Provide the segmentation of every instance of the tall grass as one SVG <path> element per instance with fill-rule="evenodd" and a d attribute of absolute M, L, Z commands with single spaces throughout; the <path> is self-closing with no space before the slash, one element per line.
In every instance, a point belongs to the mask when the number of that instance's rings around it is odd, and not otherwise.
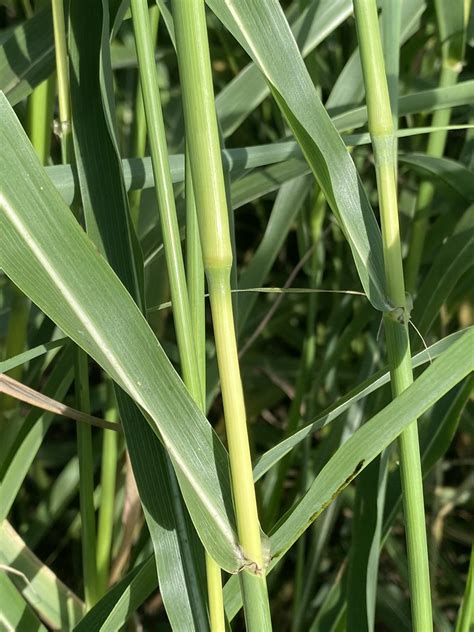
<path fill-rule="evenodd" d="M 7 630 L 290 630 L 294 631 L 467 630 L 472 623 L 472 458 L 473 314 L 472 57 L 470 2 L 435 3 L 362 0 L 215 0 L 102 2 L 78 0 L 29 3 L 12 0 L 0 10 L 0 260 L 1 271 L 0 478 L 0 616 Z"/>

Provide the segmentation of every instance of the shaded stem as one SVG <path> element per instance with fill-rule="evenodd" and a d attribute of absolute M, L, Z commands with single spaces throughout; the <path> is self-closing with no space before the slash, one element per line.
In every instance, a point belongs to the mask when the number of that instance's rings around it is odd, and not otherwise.
<path fill-rule="evenodd" d="M 426 237 L 430 222 L 427 211 L 432 202 L 435 191 L 435 186 L 433 182 L 424 179 L 419 186 L 415 209 L 415 213 L 406 264 L 406 279 L 407 291 L 411 294 L 415 293 L 419 271 L 421 264 Z M 430 132 L 427 145 L 426 154 L 435 157 L 443 157 L 447 136 L 447 129 Z M 459 71 L 450 65 L 443 65 L 439 83 L 439 88 L 445 88 L 456 84 Z M 433 115 L 431 125 L 436 128 L 449 125 L 451 109 L 436 110 Z"/>
<path fill-rule="evenodd" d="M 145 156 L 147 137 L 147 129 L 140 78 L 137 83 L 135 102 L 135 107 L 133 135 L 133 142 L 131 154 L 133 158 L 141 158 Z M 130 210 L 132 221 L 135 227 L 137 226 L 142 193 L 142 189 L 136 189 L 129 192 L 129 196 Z M 150 28 L 152 42 L 156 42 L 158 30 L 160 13 L 158 5 L 154 5 L 149 8 Z"/>
<path fill-rule="evenodd" d="M 139 67 L 141 85 L 151 153 L 157 200 L 160 212 L 160 219 L 173 307 L 174 319 L 184 381 L 196 402 L 200 397 L 200 385 L 191 326 L 191 319 L 181 246 L 181 241 L 178 223 L 166 141 L 166 137 L 154 56 L 154 44 L 152 40 L 147 3 L 142 0 L 132 0 L 131 7 Z"/>
<path fill-rule="evenodd" d="M 96 530 L 94 500 L 94 476 L 92 438 L 92 428 L 85 424 L 77 424 L 77 444 L 79 464 L 79 487 L 82 537 L 81 538 L 85 604 L 90 608 L 99 598 L 96 558 Z M 67 39 L 63 0 L 52 0 L 52 9 L 56 64 L 59 111 L 60 122 L 58 132 L 61 142 L 62 164 L 73 163 L 72 133 Z M 76 406 L 82 412 L 90 412 L 88 364 L 88 356 L 79 346 L 76 350 L 75 371 Z"/>
<path fill-rule="evenodd" d="M 59 127 L 57 130 L 61 142 L 62 160 L 63 164 L 69 164 L 72 152 L 72 137 L 71 114 L 69 80 L 68 55 L 66 31 L 64 8 L 63 0 L 52 0 L 52 9 L 55 49 L 59 110 Z"/>
<path fill-rule="evenodd" d="M 97 602 L 99 598 L 96 558 L 96 533 L 94 499 L 94 474 L 91 427 L 86 424 L 77 424 L 77 440 L 79 464 L 79 481 L 80 503 L 82 556 L 84 580 L 84 593 L 86 605 L 89 608 Z M 75 371 L 76 407 L 83 412 L 90 413 L 90 407 L 88 377 L 88 357 L 82 350 L 77 349 Z"/>
<path fill-rule="evenodd" d="M 315 201 L 310 210 L 308 225 L 311 242 L 314 248 L 308 269 L 310 288 L 317 288 L 322 278 L 323 257 L 321 255 L 322 244 L 320 242 L 326 203 L 322 192 L 317 192 Z M 312 418 L 312 405 L 314 405 L 314 391 L 310 386 L 311 376 L 314 372 L 316 354 L 317 294 L 310 294 L 308 300 L 308 311 L 306 324 L 305 355 L 305 366 L 307 374 L 305 393 L 307 403 L 304 415 L 307 420 Z M 302 599 L 307 578 L 307 573 L 312 561 L 308 556 L 307 535 L 305 532 L 297 543 L 296 573 L 295 586 L 293 601 L 293 614 L 292 631 L 297 632 L 299 628 L 297 622 L 300 617 Z M 310 465 L 309 460 L 311 437 L 306 437 L 303 446 L 303 461 L 301 470 L 300 497 L 305 494 L 310 483 Z"/>

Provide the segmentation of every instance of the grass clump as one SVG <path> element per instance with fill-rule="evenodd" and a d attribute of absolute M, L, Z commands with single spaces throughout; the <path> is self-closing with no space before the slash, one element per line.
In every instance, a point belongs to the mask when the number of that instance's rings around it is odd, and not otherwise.
<path fill-rule="evenodd" d="M 0 589 L 8 598 L 0 607 L 6 629 L 117 630 L 397 630 L 468 630 L 472 622 L 472 313 L 474 223 L 472 211 L 472 32 L 468 2 L 396 3 L 386 0 L 259 2 L 228 0 L 112 3 L 91 1 L 10 2 L 0 9 L 0 239 L 1 299 L 0 452 L 1 502 Z"/>

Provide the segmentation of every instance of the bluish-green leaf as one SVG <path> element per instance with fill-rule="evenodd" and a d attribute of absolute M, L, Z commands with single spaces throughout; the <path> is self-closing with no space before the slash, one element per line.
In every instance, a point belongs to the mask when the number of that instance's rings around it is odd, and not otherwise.
<path fill-rule="evenodd" d="M 171 457 L 189 510 L 202 541 L 221 566 L 232 572 L 237 571 L 245 559 L 236 539 L 231 501 L 227 453 L 206 419 L 193 402 L 133 300 L 77 223 L 40 165 L 6 98 L 2 95 L 0 99 L 0 136 L 2 151 L 0 162 L 1 206 L 0 222 L 1 232 L 0 265 L 18 286 L 68 335 L 101 365 L 144 411 L 152 428 L 162 441 Z"/>

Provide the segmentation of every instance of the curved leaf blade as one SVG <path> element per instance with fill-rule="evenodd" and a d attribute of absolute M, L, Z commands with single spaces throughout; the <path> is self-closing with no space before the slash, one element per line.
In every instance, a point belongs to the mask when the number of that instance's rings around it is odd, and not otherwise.
<path fill-rule="evenodd" d="M 213 0 L 208 3 L 219 18 L 249 53 L 270 84 L 273 95 L 284 114 L 349 243 L 362 284 L 369 299 L 375 308 L 384 311 L 392 309 L 386 297 L 384 266 L 380 230 L 352 159 L 340 136 L 318 96 L 279 3 L 275 0 L 259 3 L 242 0 Z"/>
<path fill-rule="evenodd" d="M 411 423 L 413 416 L 419 417 L 457 384 L 473 371 L 474 365 L 472 350 L 474 343 L 474 328 L 470 328 L 430 365 L 426 370 L 410 387 L 362 426 L 349 440 L 340 447 L 315 479 L 306 494 L 281 523 L 270 537 L 272 558 L 268 571 L 272 570 L 292 545 L 344 488 L 388 445 L 395 439 L 405 426 Z M 241 607 L 241 602 L 237 577 L 232 577 L 227 583 L 224 590 L 226 614 L 229 620 L 233 619 Z"/>
<path fill-rule="evenodd" d="M 474 367 L 474 359 L 472 353 L 474 342 L 474 329 L 470 329 L 436 360 L 426 370 L 411 386 L 365 424 L 345 443 L 341 446 L 316 478 L 306 494 L 270 538 L 273 563 L 277 561 L 344 488 L 385 448 L 393 442 L 413 418 L 418 418 L 446 393 L 471 372 Z"/>
<path fill-rule="evenodd" d="M 100 364 L 143 410 L 152 428 L 162 441 L 171 457 L 187 505 L 202 541 L 219 564 L 229 572 L 237 572 L 244 561 L 244 556 L 237 542 L 231 500 L 227 453 L 214 431 L 192 400 L 135 303 L 77 223 L 41 167 L 19 123 L 5 97 L 0 95 L 0 137 L 3 149 L 0 164 L 1 247 L 0 264 L 7 274 L 59 327 Z"/>

